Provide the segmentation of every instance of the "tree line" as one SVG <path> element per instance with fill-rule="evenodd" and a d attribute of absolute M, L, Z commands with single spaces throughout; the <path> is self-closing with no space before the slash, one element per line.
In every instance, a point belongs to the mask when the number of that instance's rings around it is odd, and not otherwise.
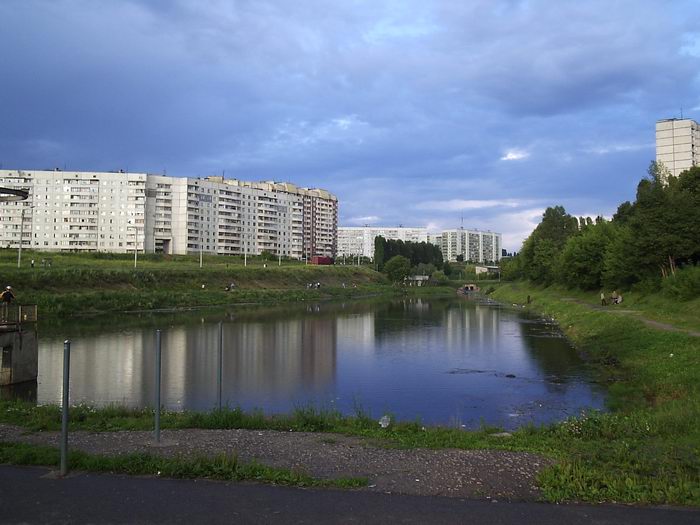
<path fill-rule="evenodd" d="M 585 290 L 627 288 L 635 285 L 650 288 L 675 286 L 677 295 L 687 298 L 700 293 L 700 172 L 700 167 L 694 167 L 674 177 L 662 165 L 652 161 L 647 176 L 638 183 L 635 202 L 622 202 L 611 220 L 573 217 L 561 206 L 547 208 L 540 223 L 525 241 L 519 254 L 502 262 L 502 274 L 505 279 L 525 278 L 537 283 L 547 285 L 556 283 Z"/>
<path fill-rule="evenodd" d="M 377 267 L 378 271 L 383 271 L 386 263 L 395 256 L 399 255 L 405 257 L 413 268 L 421 264 L 432 265 L 439 270 L 443 267 L 443 257 L 439 247 L 435 245 L 424 242 L 416 242 L 397 240 L 388 240 L 381 236 L 376 236 L 374 242 L 374 260 Z"/>

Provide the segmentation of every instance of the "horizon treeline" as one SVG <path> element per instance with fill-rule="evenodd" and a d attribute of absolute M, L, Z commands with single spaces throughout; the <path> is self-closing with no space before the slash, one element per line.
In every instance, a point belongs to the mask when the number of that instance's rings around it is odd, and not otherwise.
<path fill-rule="evenodd" d="M 374 242 L 374 259 L 378 271 L 383 271 L 385 263 L 395 256 L 399 255 L 404 257 L 409 260 L 411 267 L 416 267 L 420 264 L 433 266 L 438 270 L 443 268 L 443 257 L 439 247 L 430 243 L 395 240 L 388 240 L 381 236 L 376 236 Z"/>
<path fill-rule="evenodd" d="M 568 214 L 562 206 L 546 208 L 541 222 L 524 242 L 520 254 L 502 261 L 502 277 L 509 279 L 525 278 L 542 285 L 558 284 L 583 290 L 640 288 L 650 291 L 660 288 L 669 289 L 677 297 L 688 299 L 700 294 L 700 175 L 700 167 L 694 167 L 674 177 L 662 165 L 652 161 L 647 176 L 638 183 L 635 201 L 621 203 L 612 219 L 583 217 L 577 218 Z"/>

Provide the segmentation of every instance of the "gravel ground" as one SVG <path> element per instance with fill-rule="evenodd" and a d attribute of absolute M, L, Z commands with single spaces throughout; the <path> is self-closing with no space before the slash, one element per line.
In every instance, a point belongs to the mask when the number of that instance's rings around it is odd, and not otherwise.
<path fill-rule="evenodd" d="M 554 463 L 549 459 L 532 453 L 480 450 L 432 449 L 388 449 L 375 446 L 361 439 L 334 434 L 272 431 L 187 429 L 161 431 L 161 445 L 154 444 L 152 432 L 141 431 L 99 432 L 74 431 L 69 435 L 69 447 L 93 454 L 110 455 L 139 452 L 168 456 L 213 455 L 223 453 L 237 454 L 242 461 L 256 460 L 263 464 L 306 473 L 316 478 L 365 477 L 370 481 L 366 490 L 390 493 L 515 500 L 533 500 L 540 497 L 535 478 L 540 470 Z M 19 427 L 0 425 L 0 440 L 59 446 L 59 432 L 30 433 Z"/>

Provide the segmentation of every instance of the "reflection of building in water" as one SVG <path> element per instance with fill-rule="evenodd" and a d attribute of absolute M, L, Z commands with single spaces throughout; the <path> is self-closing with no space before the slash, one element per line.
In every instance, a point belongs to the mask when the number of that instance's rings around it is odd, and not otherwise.
<path fill-rule="evenodd" d="M 248 323 L 241 325 L 227 325 L 225 333 L 226 349 L 224 355 L 224 378 L 238 391 L 266 391 L 276 394 L 284 394 L 293 392 L 302 387 L 308 388 L 324 386 L 332 382 L 335 377 L 337 333 L 335 319 L 307 317 L 307 318 L 261 323 Z"/>
<path fill-rule="evenodd" d="M 100 404 L 123 404 L 131 406 L 141 406 L 149 403 L 153 399 L 151 386 L 154 375 L 152 363 L 153 359 L 154 337 L 153 333 L 129 332 L 103 335 L 77 339 L 71 343 L 71 355 L 70 398 L 72 403 L 96 401 Z M 38 404 L 60 403 L 62 384 L 63 340 L 40 341 L 39 355 Z"/>
<path fill-rule="evenodd" d="M 499 338 L 499 332 L 500 310 L 489 306 L 484 306 L 473 303 L 464 303 L 458 308 L 450 308 L 445 311 L 445 329 L 447 348 L 457 350 L 470 347 L 472 352 L 474 347 L 495 350 L 494 342 Z"/>
<path fill-rule="evenodd" d="M 336 361 L 336 329 L 335 318 L 310 318 L 239 324 L 224 323 L 223 378 L 224 391 L 232 389 L 242 393 L 263 391 L 272 395 L 286 395 L 301 388 L 312 388 L 327 385 L 334 380 Z M 71 360 L 71 403 L 120 404 L 132 406 L 149 406 L 153 404 L 154 388 L 155 330 L 149 329 L 133 333 L 116 333 L 82 338 L 73 342 Z M 169 408 L 204 408 L 213 406 L 217 392 L 217 379 L 219 332 L 218 324 L 207 323 L 196 325 L 179 325 L 162 331 L 162 401 Z M 40 343 L 38 403 L 60 403 L 63 341 L 53 340 Z"/>
<path fill-rule="evenodd" d="M 348 348 L 354 352 L 369 353 L 373 353 L 375 349 L 375 321 L 376 313 L 371 311 L 360 313 L 356 313 L 345 315 L 339 315 L 336 320 L 337 334 L 339 340 L 348 342 L 350 346 Z"/>
<path fill-rule="evenodd" d="M 37 377 L 37 365 L 38 355 L 36 331 L 33 327 L 31 329 L 24 327 L 17 329 L 6 327 L 7 330 L 0 331 L 0 386 L 7 386 L 30 381 L 35 381 Z"/>

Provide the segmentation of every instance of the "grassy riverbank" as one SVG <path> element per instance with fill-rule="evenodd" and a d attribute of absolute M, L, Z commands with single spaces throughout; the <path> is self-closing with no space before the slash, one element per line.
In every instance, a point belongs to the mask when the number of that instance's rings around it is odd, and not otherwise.
<path fill-rule="evenodd" d="M 549 497 L 556 500 L 616 501 L 658 503 L 700 504 L 700 337 L 648 327 L 639 317 L 572 301 L 577 294 L 559 289 L 543 289 L 520 283 L 502 285 L 492 296 L 502 302 L 524 304 L 528 295 L 533 299 L 529 308 L 555 318 L 578 349 L 597 365 L 601 377 L 609 382 L 609 403 L 612 413 L 584 417 L 555 426 L 544 434 L 553 432 L 567 435 L 560 443 L 559 465 L 547 471 L 541 480 Z M 658 296 L 626 301 L 625 308 L 640 305 L 639 312 L 650 314 L 645 305 L 656 304 L 666 322 L 678 320 L 681 326 L 696 326 L 698 309 L 692 310 L 697 300 L 689 301 L 684 305 L 674 304 Z M 674 317 L 668 312 L 683 312 Z"/>
<path fill-rule="evenodd" d="M 38 304 L 41 315 L 61 316 L 122 311 L 149 310 L 250 303 L 272 303 L 325 300 L 396 292 L 383 275 L 367 267 L 347 266 L 312 266 L 293 261 L 265 261 L 259 258 L 250 260 L 246 267 L 239 257 L 208 256 L 203 259 L 203 267 L 199 269 L 199 258 L 194 256 L 171 257 L 159 255 L 142 256 L 133 268 L 133 256 L 109 254 L 57 254 L 49 257 L 44 253 L 24 252 L 22 269 L 16 268 L 16 251 L 0 249 L 0 275 L 5 283 L 13 285 L 20 304 Z M 320 288 L 308 288 L 307 283 L 320 283 Z M 232 282 L 236 284 L 233 291 L 224 290 Z M 29 264 L 33 258 L 35 262 L 34 269 Z"/>

